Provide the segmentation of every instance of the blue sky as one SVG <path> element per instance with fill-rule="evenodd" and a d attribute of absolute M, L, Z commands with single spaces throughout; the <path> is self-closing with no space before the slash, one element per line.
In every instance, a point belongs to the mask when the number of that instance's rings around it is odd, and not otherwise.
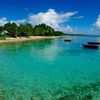
<path fill-rule="evenodd" d="M 84 32 L 88 33 L 89 29 L 93 32 L 98 31 L 93 27 L 97 26 L 99 32 L 99 25 L 100 21 L 98 21 L 100 12 L 100 1 L 98 0 L 0 0 L 0 17 L 1 19 L 5 17 L 7 21 L 25 20 L 27 20 L 29 19 L 29 15 L 33 16 L 34 15 L 38 15 L 41 11 L 44 14 L 50 11 L 48 10 L 51 9 L 52 9 L 51 13 L 54 12 L 57 14 L 67 14 L 69 12 L 71 13 L 78 12 L 72 15 L 71 15 L 69 19 L 65 16 L 68 20 L 62 21 L 64 22 L 60 23 L 58 21 L 59 26 L 64 27 L 64 29 L 69 27 L 69 29 L 76 30 L 76 32 L 82 33 Z M 35 20 L 35 18 L 32 19 Z M 49 22 L 48 23 L 49 25 Z M 94 25 L 95 24 L 97 25 Z M 92 28 L 94 29 L 91 29 Z"/>

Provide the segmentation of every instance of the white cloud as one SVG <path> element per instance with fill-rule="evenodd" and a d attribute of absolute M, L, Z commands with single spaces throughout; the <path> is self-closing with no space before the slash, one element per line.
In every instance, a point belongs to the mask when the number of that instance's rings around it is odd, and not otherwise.
<path fill-rule="evenodd" d="M 67 32 L 73 32 L 74 30 L 71 26 L 67 25 L 68 26 L 60 26 L 58 30 L 60 31 Z"/>
<path fill-rule="evenodd" d="M 2 26 L 8 22 L 6 18 L 7 17 L 3 17 L 1 18 L 0 19 L 0 26 Z"/>
<path fill-rule="evenodd" d="M 74 30 L 75 29 L 68 25 L 63 24 L 67 22 L 76 14 L 77 14 L 77 11 L 73 12 L 59 13 L 57 13 L 54 9 L 50 9 L 46 12 L 41 12 L 37 14 L 33 14 L 29 15 L 27 19 L 16 20 L 14 21 L 10 21 L 8 22 L 12 22 L 10 23 L 14 22 L 18 25 L 26 23 L 29 23 L 33 25 L 34 26 L 39 24 L 44 23 L 47 25 L 51 26 L 52 27 L 56 30 L 58 31 L 69 32 L 73 32 Z M 0 25 L 4 25 L 5 24 L 9 21 L 8 20 L 4 17 L 0 19 Z"/>
<path fill-rule="evenodd" d="M 16 23 L 18 25 L 23 24 L 27 21 L 24 19 L 20 20 L 17 20 Z"/>
<path fill-rule="evenodd" d="M 99 31 L 100 29 L 100 15 L 99 15 L 95 24 L 96 27 Z"/>
<path fill-rule="evenodd" d="M 49 9 L 48 11 L 44 13 L 42 12 L 41 12 L 37 14 L 35 14 L 29 15 L 28 22 L 32 24 L 33 26 L 39 24 L 44 23 L 52 27 L 56 30 L 69 31 L 67 32 L 71 31 L 72 33 L 72 29 L 73 30 L 71 26 L 67 25 L 69 26 L 65 26 L 63 25 L 62 27 L 62 24 L 69 21 L 71 17 L 75 15 L 77 12 L 76 11 L 74 12 L 70 12 L 64 13 L 60 14 L 62 13 L 58 13 L 53 9 Z"/>
<path fill-rule="evenodd" d="M 21 20 L 11 21 L 10 20 L 11 23 L 14 22 L 19 26 L 21 24 L 25 24 L 27 21 L 24 19 Z"/>
<path fill-rule="evenodd" d="M 85 17 L 83 16 L 80 16 L 76 17 L 73 18 L 77 19 L 83 19 Z"/>
<path fill-rule="evenodd" d="M 17 24 L 18 25 L 23 24 L 27 22 L 25 19 L 13 21 L 8 21 L 6 17 L 2 17 L 1 19 L 0 17 L 0 26 L 4 26 L 5 24 L 9 22 L 13 23 L 13 22 Z"/>

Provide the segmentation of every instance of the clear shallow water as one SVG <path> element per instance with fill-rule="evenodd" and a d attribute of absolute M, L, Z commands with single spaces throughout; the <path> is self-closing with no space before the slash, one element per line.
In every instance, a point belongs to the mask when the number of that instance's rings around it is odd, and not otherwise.
<path fill-rule="evenodd" d="M 99 40 L 99 37 L 68 37 L 74 40 L 70 43 L 65 43 L 64 40 L 65 38 L 52 39 L 33 42 L 14 43 L 6 44 L 0 44 L 0 100 L 100 100 L 100 50 L 97 50 L 85 49 L 80 46 L 88 41 Z"/>

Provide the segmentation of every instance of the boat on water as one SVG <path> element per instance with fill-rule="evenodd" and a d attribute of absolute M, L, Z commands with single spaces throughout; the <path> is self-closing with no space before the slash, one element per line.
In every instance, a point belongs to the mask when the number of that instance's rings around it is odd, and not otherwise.
<path fill-rule="evenodd" d="M 88 42 L 88 44 L 99 45 L 100 45 L 100 42 Z"/>
<path fill-rule="evenodd" d="M 66 42 L 71 42 L 73 40 L 68 39 L 63 40 Z"/>
<path fill-rule="evenodd" d="M 84 48 L 96 49 L 99 49 L 99 46 L 97 45 L 85 44 L 81 46 L 85 47 Z"/>

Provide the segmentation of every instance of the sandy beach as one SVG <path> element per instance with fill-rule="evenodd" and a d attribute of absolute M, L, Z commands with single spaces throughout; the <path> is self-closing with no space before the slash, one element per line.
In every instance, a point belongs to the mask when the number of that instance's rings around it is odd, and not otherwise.
<path fill-rule="evenodd" d="M 47 36 L 49 37 L 45 36 L 31 36 L 29 37 L 23 37 L 11 38 L 12 37 L 7 38 L 4 40 L 0 40 L 0 44 L 5 43 L 17 42 L 30 41 L 39 40 L 43 39 L 47 39 L 58 38 L 60 36 Z"/>

